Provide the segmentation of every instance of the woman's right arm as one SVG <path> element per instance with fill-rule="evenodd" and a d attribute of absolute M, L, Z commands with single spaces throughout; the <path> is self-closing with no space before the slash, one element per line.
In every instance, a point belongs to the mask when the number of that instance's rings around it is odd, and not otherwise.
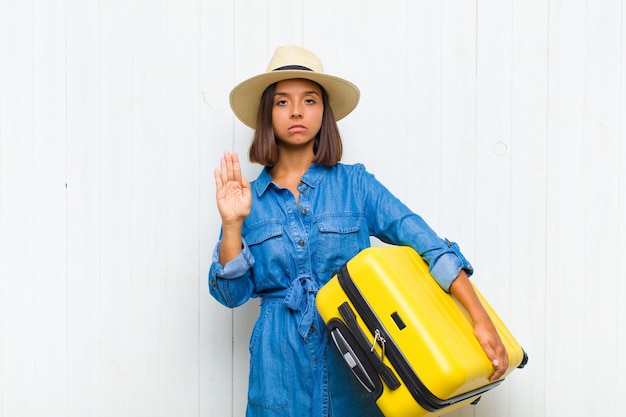
<path fill-rule="evenodd" d="M 244 220 L 249 215 L 252 201 L 250 183 L 242 176 L 239 160 L 236 153 L 225 152 L 220 161 L 220 168 L 214 171 L 216 186 L 216 199 L 222 222 L 222 234 L 219 259 L 221 264 L 225 265 L 241 253 L 242 245 L 241 233 Z"/>
<path fill-rule="evenodd" d="M 243 250 L 242 229 L 245 218 L 249 215 L 252 201 L 249 182 L 241 175 L 241 170 L 237 154 L 226 152 L 220 161 L 220 168 L 214 171 L 216 186 L 216 199 L 222 222 L 221 237 L 213 255 L 213 259 L 209 274 L 209 285 L 210 293 L 221 303 L 229 307 L 235 307 L 245 302 L 254 293 L 250 270 L 254 262 L 249 250 Z"/>

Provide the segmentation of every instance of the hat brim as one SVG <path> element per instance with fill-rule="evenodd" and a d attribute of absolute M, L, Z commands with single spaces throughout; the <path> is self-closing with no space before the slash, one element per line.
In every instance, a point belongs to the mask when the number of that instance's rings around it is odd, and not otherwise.
<path fill-rule="evenodd" d="M 277 82 L 289 79 L 305 79 L 313 81 L 322 86 L 328 95 L 329 103 L 337 120 L 340 120 L 352 112 L 359 102 L 360 92 L 357 86 L 347 80 L 331 75 L 303 70 L 282 70 L 264 73 L 245 80 L 233 88 L 230 94 L 230 104 L 235 115 L 246 125 L 252 129 L 256 129 L 256 118 L 262 94 L 266 88 Z"/>

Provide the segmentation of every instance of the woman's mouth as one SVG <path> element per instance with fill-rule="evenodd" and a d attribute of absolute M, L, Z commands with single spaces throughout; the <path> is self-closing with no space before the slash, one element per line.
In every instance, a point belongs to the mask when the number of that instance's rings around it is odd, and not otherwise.
<path fill-rule="evenodd" d="M 294 133 L 300 133 L 306 131 L 306 127 L 302 125 L 293 125 L 288 128 L 289 132 Z"/>

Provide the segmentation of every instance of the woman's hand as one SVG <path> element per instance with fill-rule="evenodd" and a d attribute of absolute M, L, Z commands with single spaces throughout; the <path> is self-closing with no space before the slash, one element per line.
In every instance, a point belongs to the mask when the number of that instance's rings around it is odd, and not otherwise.
<path fill-rule="evenodd" d="M 501 378 L 508 368 L 509 364 L 509 359 L 507 353 L 496 329 L 491 320 L 486 321 L 484 319 L 482 322 L 474 324 L 474 334 L 495 369 L 491 376 L 489 377 L 489 381 L 492 382 Z"/>
<path fill-rule="evenodd" d="M 252 200 L 250 183 L 242 176 L 238 157 L 236 153 L 225 152 L 220 161 L 220 168 L 214 171 L 216 186 L 216 199 L 219 212 L 222 219 L 222 238 L 220 244 L 220 252 L 219 256 L 220 262 L 224 265 L 239 255 L 242 249 L 242 239 L 241 235 L 244 219 L 250 214 Z"/>
<path fill-rule="evenodd" d="M 495 326 L 481 303 L 469 280 L 464 270 L 459 275 L 453 282 L 450 288 L 450 292 L 454 295 L 468 312 L 474 325 L 474 334 L 495 369 L 489 379 L 490 382 L 496 381 L 505 373 L 509 365 L 509 358 Z"/>
<path fill-rule="evenodd" d="M 220 168 L 214 171 L 216 186 L 216 197 L 218 209 L 224 226 L 232 224 L 242 224 L 244 219 L 249 215 L 252 202 L 250 184 L 241 173 L 241 169 L 238 157 L 236 153 L 225 152 L 220 161 Z"/>

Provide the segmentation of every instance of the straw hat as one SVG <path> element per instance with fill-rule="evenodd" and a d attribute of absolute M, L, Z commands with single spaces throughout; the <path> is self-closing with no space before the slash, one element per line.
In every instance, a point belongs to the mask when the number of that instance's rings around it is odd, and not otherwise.
<path fill-rule="evenodd" d="M 330 105 L 337 121 L 341 119 L 354 110 L 359 100 L 360 94 L 359 89 L 352 83 L 344 79 L 324 73 L 323 67 L 319 58 L 309 50 L 295 45 L 288 45 L 277 48 L 267 68 L 266 72 L 248 79 L 235 86 L 230 94 L 230 103 L 234 113 L 243 123 L 252 128 L 256 128 L 256 117 L 262 94 L 266 88 L 274 83 L 288 79 L 301 78 L 311 80 L 321 85 L 327 93 Z"/>

